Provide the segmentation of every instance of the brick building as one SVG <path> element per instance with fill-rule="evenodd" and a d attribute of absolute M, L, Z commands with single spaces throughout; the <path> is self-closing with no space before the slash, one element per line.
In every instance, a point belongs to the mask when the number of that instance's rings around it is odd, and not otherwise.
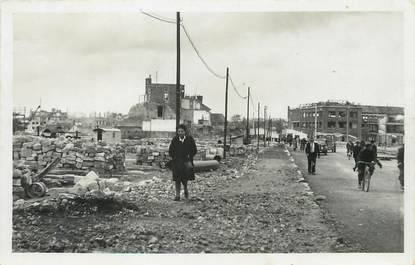
<path fill-rule="evenodd" d="M 167 105 L 171 109 L 176 110 L 176 84 L 152 83 L 151 74 L 145 81 L 145 101 L 157 104 L 157 109 L 158 117 L 162 117 Z M 181 98 L 184 98 L 185 89 L 184 85 L 180 85 L 181 94 Z"/>
<path fill-rule="evenodd" d="M 343 141 L 348 131 L 350 135 L 366 141 L 373 140 L 379 143 L 385 143 L 389 144 L 400 143 L 403 141 L 404 126 L 403 121 L 404 109 L 401 107 L 371 106 L 355 104 L 347 101 L 328 101 L 301 105 L 296 108 L 292 108 L 288 107 L 288 128 L 303 132 L 310 136 L 314 134 L 315 121 L 317 124 L 317 132 L 332 133 L 338 135 Z"/>

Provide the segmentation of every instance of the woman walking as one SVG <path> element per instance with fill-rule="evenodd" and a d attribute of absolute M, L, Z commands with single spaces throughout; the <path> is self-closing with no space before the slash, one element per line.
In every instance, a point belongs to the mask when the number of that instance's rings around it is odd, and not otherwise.
<path fill-rule="evenodd" d="M 175 181 L 176 195 L 174 199 L 176 201 L 180 201 L 180 196 L 181 184 L 183 184 L 185 198 L 189 198 L 189 193 L 187 188 L 187 184 L 189 180 L 194 180 L 193 158 L 197 152 L 196 146 L 193 137 L 187 134 L 186 126 L 182 124 L 178 125 L 177 134 L 172 140 L 170 144 L 169 150 L 169 154 L 172 159 L 172 163 L 173 181 Z"/>

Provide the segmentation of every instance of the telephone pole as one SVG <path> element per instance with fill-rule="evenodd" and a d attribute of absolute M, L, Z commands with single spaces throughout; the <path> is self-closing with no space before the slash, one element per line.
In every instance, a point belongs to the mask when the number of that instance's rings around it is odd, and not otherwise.
<path fill-rule="evenodd" d="M 317 104 L 316 102 L 315 109 L 315 113 L 314 117 L 315 115 L 314 124 L 314 138 L 316 138 L 317 128 Z"/>
<path fill-rule="evenodd" d="M 264 147 L 266 147 L 266 112 L 267 106 L 264 106 Z"/>
<path fill-rule="evenodd" d="M 250 87 L 248 87 L 247 105 L 247 111 L 246 128 L 246 142 L 247 144 L 250 143 L 250 136 L 249 119 L 249 109 L 250 93 Z"/>
<path fill-rule="evenodd" d="M 346 117 L 346 142 L 349 142 L 349 118 L 350 106 L 347 106 Z"/>
<path fill-rule="evenodd" d="M 224 130 L 224 135 L 223 150 L 224 148 L 223 158 L 226 158 L 226 147 L 227 129 L 227 119 L 228 101 L 228 81 L 229 73 L 229 69 L 227 66 L 226 71 L 226 84 L 225 101 L 225 113 Z"/>
<path fill-rule="evenodd" d="M 180 12 L 176 12 L 176 18 L 177 38 L 177 56 L 176 77 L 176 132 L 180 124 L 180 115 L 181 101 L 180 80 Z"/>
<path fill-rule="evenodd" d="M 272 142 L 272 121 L 271 114 L 269 120 L 270 135 L 270 139 Z"/>
<path fill-rule="evenodd" d="M 259 132 L 260 126 L 260 104 L 258 101 L 258 118 L 257 127 L 258 131 L 257 136 L 257 151 L 259 151 L 259 146 L 260 130 Z"/>

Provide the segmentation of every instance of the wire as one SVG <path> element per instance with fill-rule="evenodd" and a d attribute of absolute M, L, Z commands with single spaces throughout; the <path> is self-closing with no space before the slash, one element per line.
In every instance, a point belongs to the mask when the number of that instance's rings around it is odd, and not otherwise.
<path fill-rule="evenodd" d="M 183 29 L 185 34 L 194 50 L 203 64 L 204 64 L 208 71 L 210 72 L 217 77 L 221 79 L 225 79 L 226 77 L 227 76 L 220 75 L 218 74 L 214 71 L 212 69 L 202 57 L 200 54 L 199 50 L 197 49 L 188 32 L 186 29 L 186 28 L 182 21 L 181 25 Z"/>
<path fill-rule="evenodd" d="M 180 24 L 184 31 L 184 32 L 192 47 L 201 61 L 208 71 L 218 78 L 222 79 L 226 79 L 226 76 L 221 75 L 215 72 L 207 63 L 203 58 L 191 38 L 181 18 L 180 20 Z M 164 18 L 158 15 L 154 15 L 144 11 L 140 10 L 141 13 L 150 17 L 167 23 L 176 24 L 176 21 L 173 20 L 168 18 Z M 242 96 L 239 92 L 234 83 L 230 75 L 229 74 L 229 78 L 231 82 L 231 84 L 236 94 L 242 99 L 247 99 L 247 96 Z"/>
<path fill-rule="evenodd" d="M 243 99 L 247 99 L 247 96 L 242 96 L 237 89 L 233 81 L 231 76 L 229 74 L 229 78 L 231 82 L 231 84 L 235 92 L 239 97 Z"/>
<path fill-rule="evenodd" d="M 168 18 L 164 18 L 158 15 L 154 15 L 147 12 L 145 12 L 140 9 L 140 12 L 143 14 L 153 18 L 167 23 L 175 24 L 178 23 L 174 20 Z"/>

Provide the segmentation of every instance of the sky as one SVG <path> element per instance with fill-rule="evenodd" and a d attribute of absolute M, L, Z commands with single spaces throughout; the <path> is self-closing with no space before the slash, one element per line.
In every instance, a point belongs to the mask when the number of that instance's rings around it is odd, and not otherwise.
<path fill-rule="evenodd" d="M 268 113 L 276 118 L 287 118 L 287 106 L 295 107 L 300 104 L 337 99 L 364 104 L 379 105 L 404 106 L 403 53 L 403 19 L 400 13 L 386 12 L 339 12 L 193 13 L 183 12 L 181 16 L 188 33 L 207 64 L 219 75 L 225 75 L 227 66 L 235 85 L 241 94 L 246 95 L 248 85 L 251 89 L 256 111 L 258 100 L 262 107 L 266 104 Z M 42 109 L 58 108 L 71 113 L 86 113 L 111 111 L 125 113 L 137 102 L 145 90 L 145 78 L 150 75 L 160 83 L 176 83 L 176 25 L 151 18 L 137 11 L 137 13 L 100 13 L 88 14 L 16 13 L 13 18 L 13 107 L 37 108 L 41 99 Z M 204 96 L 204 103 L 214 111 L 224 113 L 225 80 L 217 77 L 208 71 L 197 56 L 182 30 L 181 35 L 181 83 L 185 85 L 186 95 L 200 94 Z M 240 98 L 229 84 L 228 115 L 239 114 L 246 116 L 246 100 Z M 176 13 L 157 13 L 157 15 L 174 20 Z"/>

